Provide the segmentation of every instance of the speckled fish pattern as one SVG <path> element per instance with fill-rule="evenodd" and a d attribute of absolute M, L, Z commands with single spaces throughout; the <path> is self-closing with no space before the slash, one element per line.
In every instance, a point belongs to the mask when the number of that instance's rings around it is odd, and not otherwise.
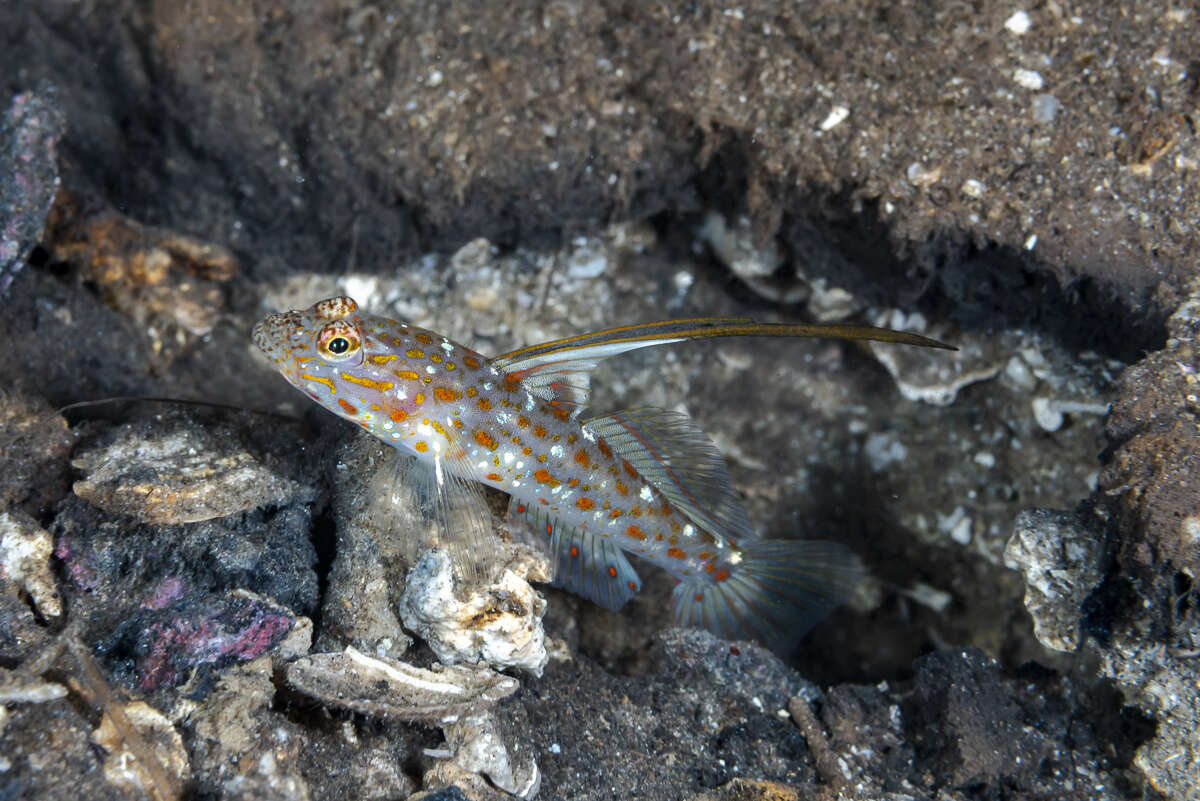
<path fill-rule="evenodd" d="M 685 415 L 646 408 L 583 421 L 578 418 L 587 401 L 588 375 L 598 360 L 637 348 L 692 339 L 728 336 L 834 336 L 946 347 L 917 335 L 855 326 L 776 325 L 708 318 L 623 327 L 526 348 L 490 359 L 435 332 L 361 311 L 353 298 L 339 297 L 320 301 L 309 308 L 271 315 L 257 324 L 252 339 L 291 384 L 322 406 L 400 450 L 453 475 L 501 490 L 511 495 L 510 518 L 552 556 L 556 582 L 612 609 L 620 608 L 641 586 L 623 551 L 670 571 L 678 580 L 673 600 L 677 623 L 702 626 L 728 638 L 757 638 L 770 643 L 794 639 L 845 598 L 861 578 L 860 560 L 844 546 L 827 542 L 761 539 L 745 515 L 718 451 Z"/>

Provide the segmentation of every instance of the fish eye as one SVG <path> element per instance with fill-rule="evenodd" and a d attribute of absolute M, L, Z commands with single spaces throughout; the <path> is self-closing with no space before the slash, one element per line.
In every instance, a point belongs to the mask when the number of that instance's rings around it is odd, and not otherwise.
<path fill-rule="evenodd" d="M 345 320 L 339 320 L 328 324 L 318 333 L 316 340 L 316 348 L 320 356 L 327 361 L 336 362 L 343 362 L 356 358 L 361 362 L 361 337 L 353 323 Z"/>

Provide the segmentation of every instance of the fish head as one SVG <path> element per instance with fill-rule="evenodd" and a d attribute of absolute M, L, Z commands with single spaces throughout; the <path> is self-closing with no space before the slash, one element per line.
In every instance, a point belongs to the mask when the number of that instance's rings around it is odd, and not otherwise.
<path fill-rule="evenodd" d="M 258 322 L 254 327 L 252 337 L 255 344 L 290 382 L 299 387 L 304 381 L 301 375 L 327 371 L 335 367 L 347 368 L 361 365 L 364 357 L 364 340 L 360 322 L 355 315 L 359 306 L 352 298 L 341 296 L 320 301 L 303 310 L 294 310 L 273 314 Z"/>

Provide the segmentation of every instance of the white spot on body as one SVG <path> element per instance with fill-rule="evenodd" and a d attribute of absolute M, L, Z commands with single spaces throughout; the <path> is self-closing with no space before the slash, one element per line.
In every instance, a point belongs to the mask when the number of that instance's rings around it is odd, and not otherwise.
<path fill-rule="evenodd" d="M 443 339 L 440 346 L 444 351 L 448 353 L 453 352 L 454 346 L 447 340 Z"/>
<path fill-rule="evenodd" d="M 653 494 L 649 485 L 643 485 L 639 492 L 639 497 L 644 501 L 649 502 L 653 501 Z"/>
<path fill-rule="evenodd" d="M 1015 35 L 1022 35 L 1028 32 L 1031 27 L 1031 21 L 1027 12 L 1023 10 L 1018 10 L 1008 17 L 1004 24 L 1005 28 L 1011 33 Z"/>

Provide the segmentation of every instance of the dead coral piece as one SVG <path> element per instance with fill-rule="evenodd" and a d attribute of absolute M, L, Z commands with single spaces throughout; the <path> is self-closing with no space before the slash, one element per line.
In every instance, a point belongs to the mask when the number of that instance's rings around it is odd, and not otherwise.
<path fill-rule="evenodd" d="M 386 719 L 432 723 L 448 723 L 475 709 L 484 708 L 515 692 L 519 686 L 516 680 L 485 668 L 437 665 L 430 671 L 395 660 L 375 658 L 349 647 L 341 654 L 314 654 L 300 658 L 288 665 L 285 672 L 286 682 L 297 690 L 326 704 Z"/>
<path fill-rule="evenodd" d="M 137 730 L 161 766 L 175 782 L 180 787 L 189 774 L 189 763 L 181 736 L 167 718 L 145 702 L 135 701 L 123 706 L 123 712 L 129 724 Z M 106 714 L 90 740 L 105 751 L 103 769 L 106 781 L 123 788 L 149 793 L 153 780 L 145 774 L 145 769 L 119 732 L 110 715 Z"/>
<path fill-rule="evenodd" d="M 25 514 L 14 512 L 0 512 L 0 580 L 5 579 L 12 582 L 22 591 L 28 594 L 39 614 L 47 618 L 57 618 L 62 612 L 62 605 L 51 566 L 53 543 L 51 535 Z"/>
<path fill-rule="evenodd" d="M 87 478 L 73 484 L 76 495 L 107 512 L 132 516 L 143 523 L 161 525 L 197 522 L 238 513 L 265 505 L 284 505 L 304 492 L 297 483 L 281 477 L 244 448 L 234 428 L 220 424 L 203 428 L 178 420 L 173 424 L 127 424 L 99 443 L 78 452 L 72 464 L 86 473 Z"/>
<path fill-rule="evenodd" d="M 235 257 L 225 248 L 164 229 L 143 225 L 109 209 L 91 209 L 73 193 L 62 191 L 57 196 L 48 222 L 45 243 L 55 260 L 77 266 L 84 277 L 98 284 L 108 303 L 147 328 L 155 354 L 171 359 L 195 338 L 210 333 L 223 309 L 223 294 L 218 284 L 229 280 L 238 271 Z"/>
<path fill-rule="evenodd" d="M 546 606 L 544 599 L 515 570 L 505 567 L 491 585 L 456 587 L 449 556 L 439 548 L 426 551 L 408 574 L 399 610 L 404 625 L 427 643 L 444 664 L 482 661 L 493 666 L 522 668 L 539 677 L 548 661 L 542 620 Z M 548 578 L 546 565 L 525 565 L 535 580 Z"/>
<path fill-rule="evenodd" d="M 1104 549 L 1102 536 L 1088 528 L 1085 521 L 1070 513 L 1044 509 L 1021 511 L 1014 526 L 1014 533 L 1005 550 L 1006 566 L 1023 572 L 1026 584 L 1024 603 L 1034 621 L 1035 636 L 1047 647 L 1058 651 L 1073 652 L 1079 646 L 1081 609 L 1083 603 L 1102 579 L 1101 561 Z"/>

